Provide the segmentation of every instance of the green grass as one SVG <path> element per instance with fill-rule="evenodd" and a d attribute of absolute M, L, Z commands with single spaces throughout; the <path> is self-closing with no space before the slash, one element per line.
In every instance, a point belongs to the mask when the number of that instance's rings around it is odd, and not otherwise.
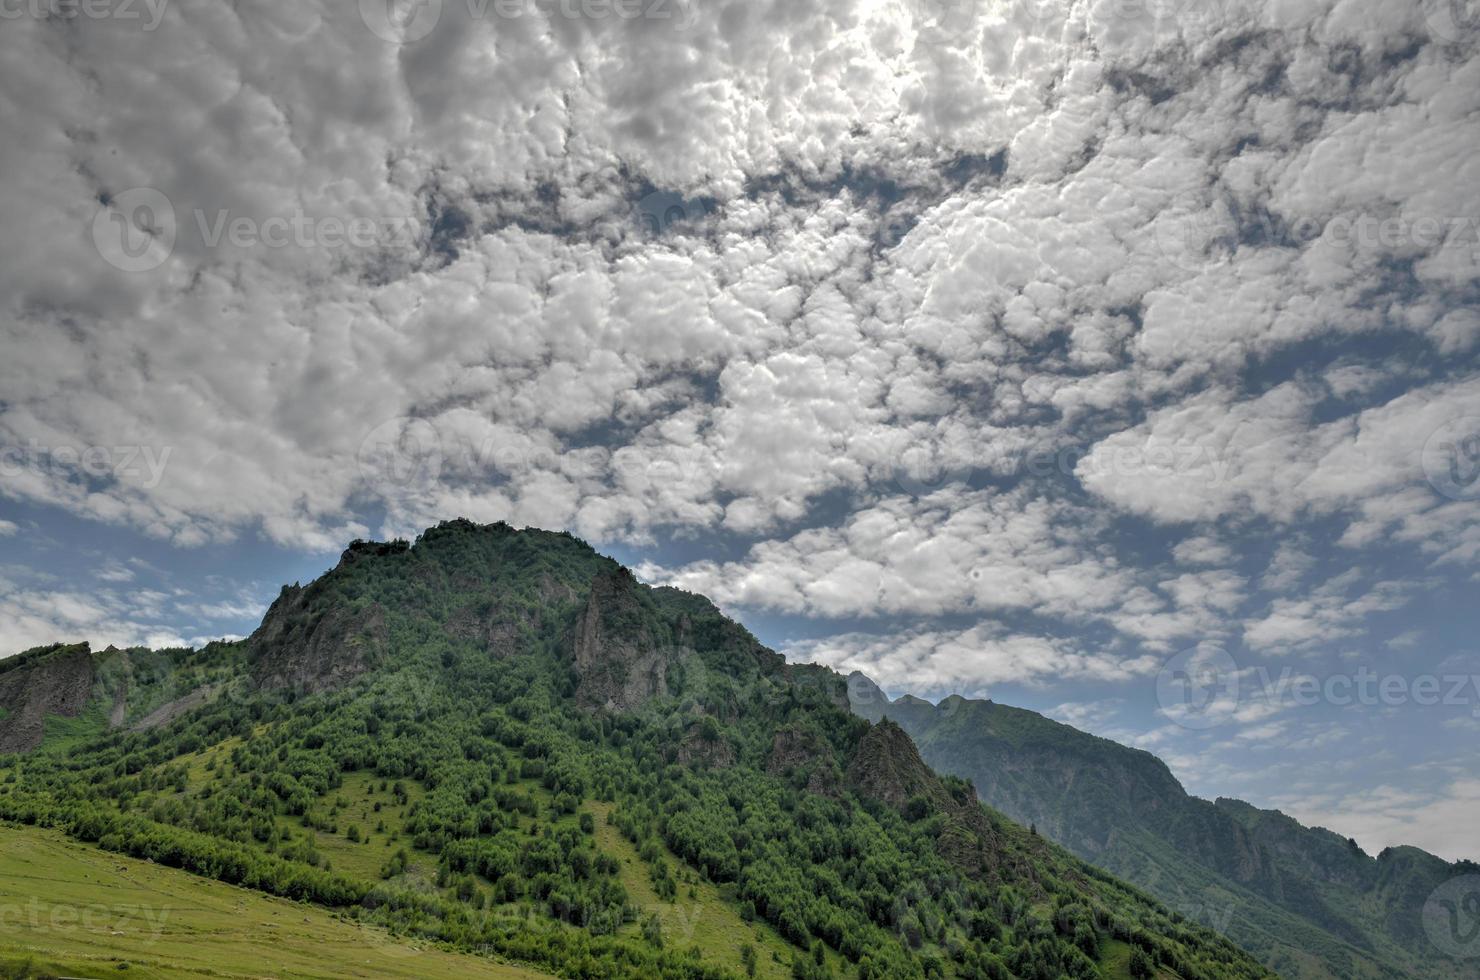
<path fill-rule="evenodd" d="M 551 815 L 553 795 L 535 780 L 521 780 L 508 786 L 530 796 L 540 808 L 540 822 L 556 827 L 578 824 L 580 810 L 593 814 L 596 847 L 620 862 L 620 878 L 632 904 L 640 910 L 638 921 L 622 928 L 623 935 L 641 936 L 643 922 L 652 914 L 660 919 L 665 947 L 681 950 L 697 945 L 706 962 L 727 966 L 743 974 L 740 950 L 745 943 L 756 948 L 758 977 L 767 980 L 787 980 L 791 975 L 790 960 L 797 950 L 765 922 L 744 923 L 733 898 L 665 848 L 663 852 L 680 884 L 677 901 L 665 902 L 657 894 L 636 848 L 606 818 L 613 804 L 586 800 L 575 814 Z M 319 798 L 316 810 L 333 818 L 336 832 L 313 831 L 314 848 L 339 872 L 374 881 L 393 852 L 403 846 L 413 859 L 407 876 L 429 887 L 437 857 L 415 849 L 402 831 L 405 814 L 426 792 L 416 780 L 401 779 L 408 798 L 405 806 L 398 804 L 390 790 L 380 790 L 383 779 L 363 771 L 345 774 L 341 787 Z M 278 822 L 301 837 L 305 830 L 296 818 L 280 817 Z M 842 958 L 829 949 L 829 965 L 836 971 L 845 968 Z M 354 843 L 347 836 L 351 825 L 357 826 L 366 842 Z M 383 821 L 385 831 L 375 830 Z"/>
<path fill-rule="evenodd" d="M 534 980 L 545 975 L 480 958 L 396 941 L 382 931 L 347 921 L 315 906 L 285 901 L 83 845 L 52 831 L 0 826 L 0 977 L 8 967 L 31 961 L 31 975 L 57 974 L 76 977 L 157 980 L 204 976 L 306 978 L 351 977 L 424 978 L 485 978 L 489 980 Z"/>
<path fill-rule="evenodd" d="M 1103 944 L 1099 964 L 1105 980 L 1133 980 L 1129 965 L 1133 949 L 1128 943 L 1118 940 L 1110 940 Z M 1179 975 L 1172 971 L 1163 968 L 1158 970 L 1156 980 L 1180 980 Z"/>
<path fill-rule="evenodd" d="M 742 972 L 739 948 L 748 942 L 757 952 L 757 977 L 778 980 L 791 977 L 791 958 L 797 950 L 769 925 L 759 920 L 752 924 L 745 923 L 735 905 L 720 887 L 707 881 L 665 847 L 664 854 L 680 883 L 677 900 L 671 903 L 660 898 L 653 887 L 647 867 L 635 848 L 607 818 L 614 805 L 590 800 L 581 807 L 594 816 L 597 847 L 620 862 L 619 877 L 633 905 L 641 909 L 638 923 L 624 927 L 625 934 L 640 935 L 642 922 L 656 913 L 666 946 L 681 950 L 697 944 L 705 960 Z M 829 950 L 829 964 L 838 976 L 844 961 Z M 691 887 L 697 896 L 690 897 Z"/>
<path fill-rule="evenodd" d="M 1132 948 L 1128 943 L 1117 940 L 1110 940 L 1103 945 L 1099 964 L 1106 980 L 1132 980 L 1129 965 L 1132 952 Z"/>
<path fill-rule="evenodd" d="M 382 781 L 392 784 L 397 781 L 380 779 L 367 772 L 356 772 L 346 775 L 340 788 L 320 798 L 318 808 L 324 814 L 332 814 L 338 832 L 314 832 L 314 847 L 328 860 L 336 871 L 372 881 L 379 880 L 382 867 L 398 847 L 405 847 L 415 858 L 417 854 L 401 833 L 404 815 L 426 791 L 412 779 L 399 780 L 407 793 L 407 802 L 403 807 L 389 790 L 379 790 Z M 278 821 L 301 835 L 304 830 L 299 820 L 281 817 Z M 350 826 L 358 827 L 362 838 L 360 843 L 352 842 L 348 837 Z M 436 856 L 422 855 L 431 869 L 435 870 Z M 375 830 L 381 822 L 386 826 L 384 831 Z M 343 801 L 344 807 L 335 809 L 335 803 Z M 382 807 L 378 813 L 374 808 L 377 803 Z"/>
<path fill-rule="evenodd" d="M 108 730 L 108 709 L 101 700 L 94 699 L 89 701 L 84 711 L 76 717 L 68 717 L 60 715 L 46 715 L 43 724 L 43 740 L 40 750 L 62 754 Z"/>

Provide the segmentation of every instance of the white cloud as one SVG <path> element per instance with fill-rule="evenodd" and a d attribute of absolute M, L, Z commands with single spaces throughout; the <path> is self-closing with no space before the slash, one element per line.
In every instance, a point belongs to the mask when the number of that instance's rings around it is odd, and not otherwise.
<path fill-rule="evenodd" d="M 1305 798 L 1291 798 L 1280 801 L 1281 808 L 1306 825 L 1323 826 L 1338 833 L 1356 838 L 1372 854 L 1386 847 L 1405 845 L 1418 847 L 1452 861 L 1478 858 L 1471 830 L 1480 818 L 1480 779 L 1461 777 L 1433 791 L 1408 790 L 1387 784 L 1353 792 L 1339 792 Z"/>
<path fill-rule="evenodd" d="M 1123 699 L 1113 698 L 1086 702 L 1066 702 L 1044 712 L 1050 717 L 1082 730 L 1102 730 L 1116 718 L 1124 704 Z"/>
<path fill-rule="evenodd" d="M 144 593 L 132 594 L 105 592 L 84 593 L 26 588 L 8 588 L 0 598 L 0 656 L 8 656 L 39 646 L 60 642 L 90 641 L 96 650 L 111 645 L 122 647 L 134 646 L 165 647 L 186 645 L 177 633 L 159 622 L 156 600 Z"/>
<path fill-rule="evenodd" d="M 1447 503 L 1437 490 L 1425 483 L 1424 445 L 1447 424 L 1468 417 L 1480 417 L 1480 381 L 1472 378 L 1411 391 L 1386 403 L 1331 422 L 1316 421 L 1317 394 L 1308 387 L 1290 382 L 1253 399 L 1239 400 L 1226 391 L 1210 391 L 1153 414 L 1146 423 L 1103 439 L 1078 467 L 1085 485 L 1108 502 L 1159 521 L 1186 522 L 1253 513 L 1283 524 L 1340 512 L 1353 518 L 1344 541 L 1356 547 L 1389 532 L 1437 550 L 1450 548 L 1448 528 L 1455 517 L 1477 513 L 1475 501 Z M 1446 519 L 1432 519 L 1447 510 Z"/>
<path fill-rule="evenodd" d="M 117 584 L 127 583 L 133 580 L 135 576 L 134 570 L 115 560 L 110 560 L 93 573 L 101 581 Z"/>
<path fill-rule="evenodd" d="M 984 625 L 957 631 L 926 630 L 884 635 L 855 633 L 789 644 L 784 651 L 792 661 L 822 663 L 844 673 L 861 671 L 889 690 L 920 692 L 951 690 L 982 697 L 990 694 L 990 685 L 1009 682 L 1040 686 L 1050 678 L 1119 681 L 1151 675 L 1160 667 L 1160 661 L 1150 657 L 1123 657 L 1103 651 L 1084 649 L 1070 641 L 1014 633 L 995 627 Z"/>
<path fill-rule="evenodd" d="M 1252 649 L 1282 651 L 1307 649 L 1362 634 L 1368 615 L 1401 608 L 1409 599 L 1414 587 L 1400 582 L 1380 582 L 1368 588 L 1358 586 L 1358 577 L 1355 570 L 1324 583 L 1302 598 L 1274 598 L 1264 616 L 1245 622 L 1244 640 Z"/>
<path fill-rule="evenodd" d="M 6 225 L 34 229 L 7 258 L 0 294 L 10 298 L 4 440 L 54 448 L 140 447 L 167 459 L 157 482 L 138 472 L 83 490 L 66 469 L 34 464 L 0 478 L 4 491 L 193 545 L 260 527 L 275 541 L 327 551 L 366 529 L 356 514 L 383 504 L 396 531 L 453 513 L 569 527 L 596 538 L 644 540 L 658 526 L 766 533 L 803 519 L 822 496 L 889 480 L 895 471 L 981 470 L 1056 433 L 1045 408 L 1069 424 L 1186 394 L 1203 378 L 1324 332 L 1400 325 L 1461 351 L 1475 319 L 1395 288 L 1373 301 L 1381 261 L 1415 261 L 1425 283 L 1457 287 L 1466 273 L 1445 243 L 1289 243 L 1269 233 L 1208 268 L 1183 269 L 1165 234 L 1187 198 L 1196 230 L 1239 213 L 1323 220 L 1397 206 L 1409 218 L 1469 210 L 1477 63 L 1447 45 L 1384 61 L 1397 39 L 1425 29 L 1418 12 L 1348 4 L 1249 5 L 1202 19 L 1138 17 L 1109 2 L 963 10 L 961 24 L 928 26 L 913 4 L 736 7 L 699 3 L 693 22 L 474 17 L 452 4 L 429 37 L 399 50 L 365 28 L 352 5 L 260 4 L 245 12 L 168 13 L 156 33 L 81 21 L 63 43 L 43 24 L 17 20 L 0 60 L 5 78 L 51 80 L 16 108 L 0 162 L 19 176 L 2 203 Z M 1264 514 L 1344 505 L 1374 486 L 1364 445 L 1346 466 L 1339 432 L 1284 413 L 1260 430 L 1286 477 L 1261 492 L 1257 472 L 1231 490 L 1109 475 L 1086 482 L 1115 503 L 1179 520 L 1253 504 Z M 100 262 L 86 236 L 99 199 L 146 183 L 173 202 L 179 232 L 171 259 L 154 272 L 121 274 Z M 251 220 L 397 218 L 405 235 L 370 248 L 208 246 L 195 210 Z M 394 417 L 426 418 L 447 445 L 439 474 L 410 486 L 356 458 L 372 428 Z M 696 231 L 647 237 L 632 213 L 644 185 L 716 202 Z M 1338 83 L 1327 50 L 1355 44 L 1375 72 L 1341 109 L 1318 107 Z M 903 235 L 879 238 L 880 207 L 844 170 L 896 182 Z M 1224 41 L 1253 22 L 1288 29 L 1193 65 L 1184 45 Z M 1297 485 L 1288 470 L 1326 448 L 1333 485 Z M 1365 517 L 1427 542 L 1434 536 L 1409 508 Z M 1232 397 L 1183 425 L 1190 446 Z M 1359 367 L 1332 379 L 1342 392 L 1367 390 Z M 1223 133 L 1248 133 L 1253 148 L 1232 156 Z M 1278 91 L 1254 84 L 1275 66 L 1287 66 Z M 1379 457 L 1413 434 L 1401 418 Z M 1000 177 L 979 164 L 1005 149 Z M 55 398 L 93 378 L 88 397 Z M 772 181 L 789 193 L 741 193 Z"/>
<path fill-rule="evenodd" d="M 1173 550 L 1173 557 L 1181 564 L 1197 566 L 1224 565 L 1232 563 L 1235 557 L 1232 548 L 1226 543 L 1207 535 L 1192 536 L 1178 543 Z"/>

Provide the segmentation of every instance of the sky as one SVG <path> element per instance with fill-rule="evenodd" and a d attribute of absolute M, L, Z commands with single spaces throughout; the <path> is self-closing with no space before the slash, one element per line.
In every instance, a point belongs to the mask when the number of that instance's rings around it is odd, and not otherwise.
<path fill-rule="evenodd" d="M 1402 842 L 1472 859 L 1480 801 L 1480 84 L 1480 11 L 1466 0 L 309 0 L 89 0 L 7 0 L 0 16 L 0 656 L 59 639 L 160 646 L 249 634 L 282 584 L 321 574 L 352 538 L 406 536 L 453 516 L 573 531 L 654 582 L 705 592 L 788 657 L 866 671 L 892 694 L 989 696 L 1158 753 L 1194 794 L 1236 796 L 1354 837 L 1371 852 Z"/>

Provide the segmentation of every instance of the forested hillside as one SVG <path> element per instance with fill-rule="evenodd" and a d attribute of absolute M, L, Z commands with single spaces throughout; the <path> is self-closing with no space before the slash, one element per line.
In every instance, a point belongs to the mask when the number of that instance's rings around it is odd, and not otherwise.
<path fill-rule="evenodd" d="M 1227 935 L 1284 976 L 1295 978 L 1477 978 L 1480 965 L 1443 957 L 1422 928 L 1425 900 L 1444 882 L 1477 869 L 1453 864 L 1414 848 L 1392 848 L 1373 858 L 1348 839 L 1230 798 L 1211 802 L 1189 796 L 1162 761 L 1149 753 L 1085 733 L 1029 711 L 988 701 L 951 697 L 937 705 L 908 696 L 892 701 L 865 676 L 850 677 L 850 698 L 860 717 L 897 722 L 913 737 L 926 761 L 940 771 L 972 780 L 983 802 L 1037 829 L 1085 859 L 1141 887 L 1186 916 Z"/>
<path fill-rule="evenodd" d="M 844 678 L 820 668 L 790 666 L 700 596 L 640 585 L 628 571 L 568 535 L 455 522 L 429 530 L 414 543 L 353 544 L 333 571 L 305 587 L 286 587 L 249 640 L 191 651 L 40 650 L 5 666 L 0 691 L 18 753 L 0 757 L 0 817 L 14 825 L 48 826 L 105 849 L 332 910 L 349 921 L 570 977 L 684 977 L 1259 978 L 1270 974 L 1227 941 L 979 804 L 967 781 L 935 776 L 897 725 L 873 724 L 850 713 Z"/>

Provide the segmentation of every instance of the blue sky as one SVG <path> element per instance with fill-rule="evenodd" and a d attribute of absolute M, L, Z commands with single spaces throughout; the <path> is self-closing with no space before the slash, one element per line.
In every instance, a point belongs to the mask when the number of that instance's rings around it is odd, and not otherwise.
<path fill-rule="evenodd" d="M 1474 599 L 1480 550 L 1480 39 L 1475 20 L 1454 3 L 1064 0 L 675 3 L 673 17 L 434 3 L 385 11 L 366 3 L 162 4 L 135 20 L 108 6 L 71 23 L 11 17 L 0 40 L 0 70 L 15 93 L 0 146 L 3 226 L 28 230 L 0 244 L 0 656 L 61 638 L 153 646 L 248 634 L 282 583 L 312 579 L 355 537 L 407 536 L 451 516 L 571 530 L 657 582 L 703 591 L 788 656 L 866 671 L 892 693 L 989 695 L 1158 753 L 1196 794 L 1238 796 L 1354 836 L 1370 850 L 1405 842 L 1468 858 L 1480 803 L 1480 649 Z"/>

